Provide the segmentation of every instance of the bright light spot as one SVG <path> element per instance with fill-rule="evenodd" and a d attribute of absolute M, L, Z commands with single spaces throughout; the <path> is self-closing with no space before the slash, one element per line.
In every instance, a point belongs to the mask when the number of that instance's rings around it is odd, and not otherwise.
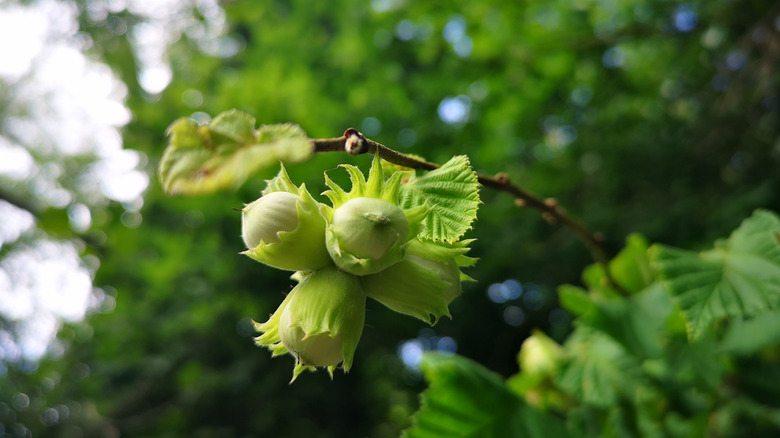
<path fill-rule="evenodd" d="M 32 214 L 24 210 L 14 206 L 6 201 L 0 200 L 0 226 L 0 249 L 4 243 L 12 243 L 18 239 L 22 234 L 30 230 L 34 224 L 34 218 Z"/>
<path fill-rule="evenodd" d="M 170 66 L 163 64 L 155 64 L 157 65 L 145 66 L 138 72 L 138 80 L 140 85 L 147 92 L 151 94 L 159 94 L 169 85 L 172 79 L 172 72 Z"/>
<path fill-rule="evenodd" d="M 473 48 L 473 42 L 471 38 L 467 36 L 465 36 L 453 44 L 453 48 L 456 54 L 461 57 L 465 57 L 469 56 L 472 52 Z"/>
<path fill-rule="evenodd" d="M 606 51 L 602 57 L 602 61 L 603 65 L 609 68 L 617 68 L 623 65 L 625 61 L 625 54 L 623 50 L 618 47 L 612 47 Z"/>
<path fill-rule="evenodd" d="M 396 8 L 400 2 L 395 0 L 371 0 L 371 6 L 374 11 L 379 13 L 386 12 L 392 10 Z"/>
<path fill-rule="evenodd" d="M 703 46 L 709 49 L 713 49 L 717 47 L 722 44 L 726 37 L 726 32 L 722 28 L 716 27 L 710 27 L 702 34 L 701 38 L 701 42 Z"/>
<path fill-rule="evenodd" d="M 572 126 L 567 125 L 553 128 L 546 132 L 545 137 L 545 141 L 550 148 L 557 149 L 564 148 L 577 139 L 577 130 Z"/>
<path fill-rule="evenodd" d="M 452 44 L 454 44 L 466 35 L 466 22 L 464 16 L 457 15 L 450 19 L 445 26 L 443 30 L 443 36 L 446 41 Z"/>
<path fill-rule="evenodd" d="M 182 94 L 182 102 L 186 105 L 191 108 L 196 108 L 202 105 L 204 101 L 204 96 L 200 91 L 193 89 L 187 89 Z"/>
<path fill-rule="evenodd" d="M 682 5 L 676 9 L 673 15 L 673 20 L 675 28 L 679 31 L 684 32 L 688 32 L 694 29 L 698 21 L 698 16 L 694 9 L 689 5 Z"/>
<path fill-rule="evenodd" d="M 744 52 L 740 51 L 734 51 L 728 54 L 726 59 L 726 63 L 729 69 L 734 71 L 739 70 L 746 64 L 747 60 L 747 56 Z"/>
<path fill-rule="evenodd" d="M 578 86 L 571 92 L 570 96 L 570 100 L 576 105 L 580 107 L 585 107 L 591 100 L 593 96 L 593 91 L 590 87 L 586 86 Z"/>
<path fill-rule="evenodd" d="M 396 35 L 400 40 L 407 41 L 412 40 L 415 36 L 416 30 L 416 26 L 412 21 L 408 20 L 401 20 L 396 27 Z"/>
<path fill-rule="evenodd" d="M 142 220 L 142 216 L 140 212 L 136 211 L 125 211 L 120 218 L 122 224 L 129 228 L 136 228 L 141 225 Z"/>
<path fill-rule="evenodd" d="M 477 80 L 469 85 L 468 92 L 469 96 L 476 101 L 482 101 L 487 97 L 489 92 L 487 84 L 481 80 Z"/>
<path fill-rule="evenodd" d="M 442 100 L 438 108 L 438 114 L 441 120 L 448 124 L 462 124 L 468 121 L 471 107 L 471 101 L 469 97 L 462 95 L 454 97 L 447 97 Z"/>
<path fill-rule="evenodd" d="M 12 330 L 15 336 L 10 342 L 0 342 L 0 359 L 14 361 L 22 359 L 36 361 L 46 353 L 47 348 L 54 339 L 62 320 L 73 322 L 79 321 L 84 318 L 92 293 L 92 274 L 82 266 L 76 246 L 67 242 L 57 242 L 46 240 L 38 240 L 32 245 L 22 247 L 8 254 L 0 263 L 0 313 L 6 320 L 13 321 Z"/>
<path fill-rule="evenodd" d="M 0 77 L 11 82 L 16 81 L 30 69 L 33 61 L 41 52 L 47 32 L 47 16 L 36 13 L 32 8 L 17 6 L 7 6 L 0 15 L 0 41 L 4 41 L 0 46 Z"/>
<path fill-rule="evenodd" d="M 12 404 L 15 409 L 20 411 L 28 407 L 30 403 L 30 399 L 28 395 L 23 393 L 17 393 L 12 400 Z"/>
<path fill-rule="evenodd" d="M 509 306 L 504 309 L 503 316 L 504 321 L 510 326 L 517 327 L 523 324 L 525 317 L 524 313 L 522 309 L 516 306 Z"/>
<path fill-rule="evenodd" d="M 448 21 L 443 30 L 443 36 L 445 40 L 451 44 L 456 54 L 461 57 L 466 57 L 470 55 L 473 49 L 473 41 L 466 33 L 466 21 L 464 17 L 457 14 Z"/>
<path fill-rule="evenodd" d="M 487 294 L 490 300 L 496 303 L 502 303 L 519 298 L 523 292 L 522 285 L 517 280 L 511 279 L 501 283 L 496 283 L 492 284 L 488 287 Z"/>
<path fill-rule="evenodd" d="M 378 135 L 381 131 L 382 127 L 381 122 L 377 118 L 371 117 L 365 117 L 361 123 L 361 132 L 368 136 L 374 136 Z"/>
<path fill-rule="evenodd" d="M 457 343 L 453 338 L 446 336 L 441 337 L 436 335 L 434 331 L 430 329 L 423 329 L 417 338 L 403 342 L 399 347 L 397 351 L 399 357 L 408 369 L 418 371 L 421 362 L 426 351 L 437 351 L 447 354 L 454 354 L 457 350 Z"/>
<path fill-rule="evenodd" d="M 41 415 L 41 420 L 43 424 L 47 426 L 51 426 L 55 424 L 59 421 L 59 413 L 56 409 L 52 408 L 47 408 Z"/>
<path fill-rule="evenodd" d="M 79 203 L 71 205 L 68 209 L 68 215 L 71 228 L 78 233 L 86 232 L 90 228 L 92 219 L 90 210 L 86 205 Z"/>
<path fill-rule="evenodd" d="M 454 354 L 457 350 L 457 342 L 453 338 L 446 336 L 439 338 L 436 342 L 436 350 L 440 352 Z"/>
<path fill-rule="evenodd" d="M 525 293 L 523 297 L 523 302 L 524 306 L 530 310 L 535 311 L 540 310 L 544 305 L 544 298 L 540 291 L 536 288 L 532 288 Z"/>
<path fill-rule="evenodd" d="M 120 174 L 108 179 L 104 179 L 101 188 L 104 195 L 113 200 L 121 202 L 131 202 L 139 199 L 141 195 L 148 185 L 149 179 L 145 173 L 138 171 L 131 171 L 129 172 Z"/>
<path fill-rule="evenodd" d="M 402 361 L 407 367 L 414 368 L 418 368 L 422 360 L 424 350 L 420 341 L 416 340 L 411 340 L 403 343 L 398 350 L 398 354 Z"/>
<path fill-rule="evenodd" d="M 26 179 L 32 176 L 34 169 L 34 160 L 28 151 L 24 148 L 20 146 L 12 144 L 4 137 L 0 135 L 0 162 L 0 175 L 6 176 L 17 180 Z"/>

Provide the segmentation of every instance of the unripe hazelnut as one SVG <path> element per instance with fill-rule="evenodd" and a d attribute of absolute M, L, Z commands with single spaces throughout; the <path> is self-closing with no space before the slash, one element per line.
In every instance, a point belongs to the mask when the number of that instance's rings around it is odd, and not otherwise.
<path fill-rule="evenodd" d="M 287 305 L 282 310 L 278 328 L 279 336 L 283 344 L 297 359 L 298 364 L 305 366 L 321 366 L 334 367 L 342 362 L 345 370 L 350 369 L 357 344 L 362 333 L 365 314 L 365 295 L 357 277 L 340 271 L 335 267 L 328 267 L 308 274 L 292 291 Z"/>
<path fill-rule="evenodd" d="M 331 224 L 328 230 L 328 250 L 337 265 L 348 272 L 358 275 L 365 275 L 377 272 L 403 259 L 404 253 L 403 243 L 407 240 L 409 233 L 409 224 L 406 216 L 401 208 L 384 200 L 364 197 L 358 197 L 347 201 L 334 210 Z"/>
<path fill-rule="evenodd" d="M 320 210 L 320 204 L 313 200 L 303 186 L 300 190 L 300 195 L 285 191 L 279 191 L 268 193 L 245 207 L 242 211 L 242 237 L 248 249 L 243 253 L 260 262 L 276 268 L 294 271 L 310 271 L 333 264 L 325 246 L 325 233 L 326 221 Z"/>
<path fill-rule="evenodd" d="M 247 205 L 242 211 L 242 237 L 248 249 L 254 248 L 262 242 L 269 243 L 278 243 L 282 241 L 277 234 L 282 231 L 293 231 L 298 225 L 297 203 L 301 199 L 297 195 L 287 192 L 272 192 Z"/>
<path fill-rule="evenodd" d="M 308 366 L 317 366 L 321 367 L 337 365 L 343 361 L 344 357 L 342 351 L 342 334 L 333 337 L 328 333 L 322 333 L 311 336 L 307 336 L 303 329 L 297 326 L 291 326 L 291 313 L 289 305 L 283 310 L 280 320 L 280 336 L 281 340 L 287 349 L 296 355 L 301 364 Z"/>

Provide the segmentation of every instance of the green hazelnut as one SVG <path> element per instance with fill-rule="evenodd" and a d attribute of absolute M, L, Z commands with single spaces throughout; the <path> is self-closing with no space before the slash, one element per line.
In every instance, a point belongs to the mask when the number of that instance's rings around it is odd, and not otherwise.
<path fill-rule="evenodd" d="M 243 253 L 260 262 L 276 268 L 293 271 L 310 271 L 333 264 L 325 246 L 325 233 L 326 221 L 320 210 L 320 206 L 302 186 L 297 194 L 285 191 L 270 192 L 245 207 L 242 211 L 242 237 L 248 249 Z"/>
<path fill-rule="evenodd" d="M 333 211 L 332 219 L 327 231 L 327 249 L 337 265 L 348 272 L 358 275 L 366 275 L 378 272 L 404 258 L 404 245 L 409 235 L 409 221 L 401 208 L 384 200 L 364 197 L 359 197 L 348 200 Z"/>

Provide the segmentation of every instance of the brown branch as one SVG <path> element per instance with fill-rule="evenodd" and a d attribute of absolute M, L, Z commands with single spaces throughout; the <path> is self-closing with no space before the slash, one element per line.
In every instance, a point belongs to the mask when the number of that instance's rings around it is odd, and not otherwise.
<path fill-rule="evenodd" d="M 502 173 L 492 176 L 477 173 L 478 181 L 485 187 L 505 192 L 515 197 L 515 205 L 533 208 L 541 212 L 544 219 L 551 224 L 560 224 L 573 230 L 577 235 L 587 246 L 594 260 L 601 265 L 611 286 L 624 296 L 629 294 L 616 282 L 609 268 L 608 257 L 603 247 L 605 239 L 603 234 L 591 232 L 587 227 L 563 210 L 554 198 L 541 199 L 519 186 L 512 183 L 506 174 Z M 439 165 L 417 158 L 403 154 L 365 137 L 355 129 L 349 128 L 342 137 L 326 139 L 313 139 L 315 152 L 345 152 L 351 155 L 370 154 L 376 154 L 381 158 L 394 164 L 415 169 L 432 170 L 439 169 Z"/>

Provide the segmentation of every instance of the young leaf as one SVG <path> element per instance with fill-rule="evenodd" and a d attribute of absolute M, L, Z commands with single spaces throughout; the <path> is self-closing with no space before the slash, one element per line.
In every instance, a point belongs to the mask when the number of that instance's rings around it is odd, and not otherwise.
<path fill-rule="evenodd" d="M 689 336 L 693 339 L 698 338 L 704 330 L 714 322 L 724 318 L 744 319 L 755 316 L 777 307 L 780 302 L 780 243 L 777 238 L 780 233 L 780 218 L 767 211 L 757 211 L 734 231 L 727 241 L 718 243 L 714 249 L 699 253 L 658 245 L 651 248 L 651 257 L 660 278 L 685 315 Z"/>
<path fill-rule="evenodd" d="M 469 360 L 457 356 L 428 353 L 424 358 L 422 365 L 423 372 L 430 385 L 423 395 L 420 409 L 413 417 L 413 426 L 402 434 L 402 438 L 433 438 L 446 437 L 451 438 L 530 437 L 566 437 L 570 435 L 559 419 L 528 406 L 507 388 L 500 376 Z"/>
<path fill-rule="evenodd" d="M 168 193 L 192 195 L 205 194 L 237 186 L 260 170 L 275 165 L 280 161 L 294 163 L 306 160 L 313 154 L 313 146 L 301 128 L 293 124 L 264 125 L 255 133 L 254 129 L 255 119 L 235 109 L 216 116 L 209 125 L 199 126 L 193 121 L 185 118 L 177 120 L 168 128 L 169 144 L 164 153 L 159 166 L 159 176 L 163 187 Z"/>
<path fill-rule="evenodd" d="M 467 156 L 455 156 L 440 168 L 429 172 L 423 176 L 413 178 L 406 184 L 401 186 L 400 203 L 402 208 L 407 209 L 427 204 L 431 209 L 423 224 L 419 237 L 438 241 L 455 242 L 469 229 L 476 216 L 479 203 L 479 185 L 476 174 L 471 167 Z"/>

